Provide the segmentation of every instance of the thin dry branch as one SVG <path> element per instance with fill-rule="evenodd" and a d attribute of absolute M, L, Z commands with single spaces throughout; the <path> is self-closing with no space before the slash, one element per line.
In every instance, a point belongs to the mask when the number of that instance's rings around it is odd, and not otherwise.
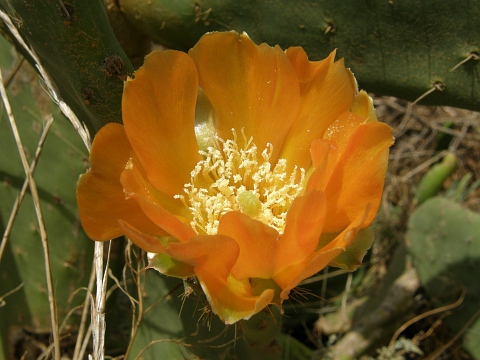
<path fill-rule="evenodd" d="M 93 360 L 104 360 L 104 354 L 105 318 L 104 311 L 105 307 L 106 289 L 108 261 L 105 270 L 103 265 L 103 243 L 95 243 L 94 258 L 94 265 L 96 276 L 97 290 L 95 300 L 92 304 L 92 329 L 94 348 Z M 87 127 L 77 117 L 66 103 L 61 98 L 53 82 L 41 63 L 34 50 L 27 45 L 19 33 L 8 15 L 0 9 L 0 17 L 17 41 L 32 58 L 35 62 L 35 65 L 48 90 L 49 94 L 65 116 L 69 119 L 84 143 L 89 152 L 91 148 L 91 139 Z M 58 333 L 54 336 L 55 348 L 55 354 L 56 358 L 60 359 L 58 332 L 58 323 L 53 329 Z M 28 170 L 28 166 L 25 162 L 24 167 L 29 177 L 30 186 L 34 188 L 34 182 L 32 186 L 31 174 Z M 56 309 L 52 313 L 52 317 L 56 317 Z M 45 234 L 45 243 L 46 241 L 46 232 Z M 83 351 L 86 349 L 82 346 Z"/>
<path fill-rule="evenodd" d="M 6 110 L 20 156 L 23 168 L 27 177 L 30 189 L 38 222 L 43 250 L 47 285 L 48 294 L 52 327 L 52 333 L 55 351 L 54 355 L 56 360 L 60 360 L 61 356 L 60 351 L 60 342 L 59 335 L 57 314 L 55 294 L 53 283 L 53 278 L 50 263 L 50 256 L 47 233 L 44 222 L 37 188 L 28 164 L 24 149 L 16 124 L 12 110 L 10 106 L 4 85 L 2 76 L 0 71 L 0 93 Z"/>
<path fill-rule="evenodd" d="M 0 262 L 1 262 L 11 231 L 19 209 L 22 202 L 29 186 L 29 181 L 27 176 L 24 182 L 21 190 L 16 200 L 10 213 L 10 215 L 0 246 Z M 36 150 L 35 155 L 30 165 L 29 171 L 33 174 L 37 164 L 40 155 L 42 150 L 43 145 L 49 132 L 51 126 L 53 122 L 53 116 L 49 115 L 46 120 L 45 125 L 38 143 Z"/>
<path fill-rule="evenodd" d="M 35 65 L 48 90 L 49 94 L 65 116 L 67 117 L 81 138 L 88 150 L 90 151 L 91 145 L 91 138 L 86 125 L 81 122 L 80 121 L 68 105 L 64 102 L 50 77 L 42 65 L 40 60 L 33 49 L 30 48 L 25 42 L 8 15 L 4 11 L 0 10 L 0 17 L 14 37 L 23 48 L 32 58 L 35 62 Z"/>
<path fill-rule="evenodd" d="M 79 359 L 83 358 L 83 354 L 81 354 L 82 346 L 83 341 L 84 337 L 87 320 L 88 309 L 90 304 L 90 295 L 93 291 L 93 289 L 95 282 L 95 271 L 94 267 L 92 267 L 86 296 L 84 302 L 80 324 L 77 336 L 77 340 L 75 346 L 73 357 L 73 359 Z"/>

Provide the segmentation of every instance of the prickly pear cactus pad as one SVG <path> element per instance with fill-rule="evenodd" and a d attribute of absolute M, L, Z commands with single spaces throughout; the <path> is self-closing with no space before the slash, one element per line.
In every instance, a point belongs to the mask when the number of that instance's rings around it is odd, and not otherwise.
<path fill-rule="evenodd" d="M 480 58 L 480 0 L 303 0 L 0 0 L 0 219 L 0 359 L 199 359 L 304 360 L 316 358 L 381 360 L 408 357 L 467 359 L 480 359 L 480 286 L 480 216 L 447 198 L 474 210 L 480 209 L 480 112 Z"/>
<path fill-rule="evenodd" d="M 86 288 L 89 282 L 93 251 L 91 243 L 79 225 L 75 197 L 75 184 L 79 173 L 85 169 L 84 160 L 87 154 L 77 133 L 63 117 L 41 86 L 33 69 L 25 62 L 8 88 L 8 95 L 26 153 L 28 161 L 32 162 L 37 151 L 37 145 L 47 126 L 49 115 L 53 112 L 53 122 L 43 145 L 34 176 L 38 191 L 50 248 L 51 269 L 55 288 L 59 326 L 64 321 L 61 331 L 66 343 L 73 340 L 80 319 L 78 306 L 87 298 Z M 0 307 L 0 358 L 21 358 L 26 352 L 36 357 L 44 351 L 33 345 L 34 341 L 29 339 L 49 338 L 51 333 L 50 310 L 40 233 L 31 195 L 28 190 L 19 209 L 8 239 L 2 239 L 2 247 L 6 244 L 0 263 L 0 295 L 2 299 Z M 4 235 L 15 203 L 25 182 L 25 175 L 4 107 L 0 106 L 0 234 Z M 10 53 L 9 47 L 2 47 L 6 54 Z"/>
<path fill-rule="evenodd" d="M 25 40 L 37 53 L 42 63 L 54 81 L 66 103 L 71 107 L 79 119 L 87 125 L 93 137 L 97 130 L 107 122 L 121 122 L 121 95 L 123 87 L 123 81 L 133 70 L 132 66 L 117 41 L 109 24 L 103 1 L 99 0 L 87 1 L 54 1 L 0 0 L 0 8 L 8 14 Z M 9 38 L 8 30 L 3 28 Z"/>
<path fill-rule="evenodd" d="M 453 310 L 453 314 L 445 318 L 445 322 L 451 326 L 454 332 L 460 331 L 463 327 L 479 310 L 480 296 L 479 276 L 480 272 L 480 215 L 462 207 L 458 204 L 440 197 L 436 197 L 427 201 L 416 210 L 410 218 L 407 239 L 408 248 L 413 257 L 415 266 L 427 293 L 439 306 L 455 302 L 462 291 L 466 291 L 465 299 L 460 307 Z M 463 342 L 466 349 L 476 358 L 480 358 L 480 344 L 478 340 L 478 334 L 480 330 L 480 317 L 466 330 L 463 336 Z"/>
<path fill-rule="evenodd" d="M 131 23 L 160 43 L 172 48 L 185 50 L 192 47 L 204 32 L 230 30 L 245 31 L 258 43 L 279 44 L 283 49 L 292 46 L 302 46 L 313 61 L 323 58 L 334 49 L 338 49 L 338 56 L 346 58 L 346 65 L 351 68 L 362 87 L 371 92 L 384 95 L 392 95 L 413 101 L 427 92 L 432 91 L 424 100 L 425 104 L 447 105 L 480 110 L 480 80 L 478 76 L 480 53 L 480 28 L 477 21 L 480 16 L 480 4 L 476 1 L 413 0 L 391 1 L 382 0 L 308 1 L 274 0 L 267 1 L 205 0 L 201 1 L 181 0 L 177 1 L 163 0 L 142 1 L 132 0 L 120 0 L 121 7 Z"/>

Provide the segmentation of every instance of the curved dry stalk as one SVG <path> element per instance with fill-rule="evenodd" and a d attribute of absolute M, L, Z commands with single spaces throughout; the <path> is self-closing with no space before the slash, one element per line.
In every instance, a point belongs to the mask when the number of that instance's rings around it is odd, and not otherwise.
<path fill-rule="evenodd" d="M 388 348 L 392 348 L 399 335 L 407 328 L 414 323 L 424 318 L 438 313 L 447 311 L 456 308 L 462 304 L 466 294 L 466 290 L 463 290 L 459 298 L 456 302 L 430 310 L 411 319 L 402 325 L 394 334 L 391 339 Z"/>
<path fill-rule="evenodd" d="M 84 301 L 81 319 L 74 351 L 73 359 L 79 359 L 84 357 L 80 357 L 80 354 L 84 337 L 85 329 L 87 320 L 88 308 L 90 304 L 90 295 L 93 291 L 93 289 L 95 282 L 95 273 L 93 265 L 92 267 L 90 277 L 87 290 L 87 294 Z"/>
<path fill-rule="evenodd" d="M 21 283 L 15 288 L 0 296 L 0 308 L 6 305 L 6 301 L 4 299 L 8 296 L 13 294 L 19 290 L 24 286 L 24 283 Z"/>
<path fill-rule="evenodd" d="M 6 88 L 8 88 L 20 69 L 25 61 L 25 58 L 22 56 L 20 56 L 16 63 L 14 67 L 9 74 L 6 79 L 4 84 Z"/>
<path fill-rule="evenodd" d="M 95 243 L 94 259 L 97 287 L 95 302 L 92 301 L 92 328 L 94 347 L 94 360 L 104 360 L 104 353 L 105 318 L 104 313 L 107 274 L 103 269 L 103 243 Z M 41 63 L 37 55 L 25 42 L 17 30 L 10 18 L 4 11 L 0 10 L 0 17 L 19 44 L 31 57 L 35 61 L 35 65 L 48 90 L 49 94 L 53 100 L 59 107 L 62 112 L 69 120 L 81 138 L 86 148 L 90 151 L 91 147 L 91 139 L 86 125 L 80 121 L 70 108 L 59 95 L 57 90 L 53 82 Z M 51 312 L 52 320 L 55 319 L 54 333 L 55 353 L 56 358 L 60 359 L 58 332 L 55 303 L 51 302 L 54 311 Z M 25 154 L 21 151 L 22 160 L 32 190 L 32 195 L 37 194 L 35 184 L 32 180 L 31 174 L 28 170 L 28 164 L 24 163 Z M 46 233 L 41 225 L 42 240 L 48 250 L 48 244 L 46 241 Z M 50 296 L 50 291 L 51 285 L 51 273 L 48 282 Z M 38 201 L 35 207 L 40 209 Z M 83 351 L 86 349 L 82 346 Z M 46 254 L 48 258 L 48 251 Z"/>
<path fill-rule="evenodd" d="M 57 313 L 53 280 L 50 263 L 50 257 L 47 233 L 43 219 L 43 215 L 40 205 L 40 201 L 36 185 L 32 175 L 18 131 L 12 110 L 9 103 L 5 88 L 3 84 L 3 79 L 0 71 L 0 92 L 10 123 L 17 146 L 23 167 L 28 180 L 30 190 L 32 197 L 37 218 L 40 232 L 43 250 L 47 285 L 51 319 L 52 327 L 52 332 L 55 351 L 55 359 L 60 360 L 60 343 L 58 325 Z"/>
<path fill-rule="evenodd" d="M 130 340 L 125 353 L 125 358 L 128 358 L 134 342 L 142 321 L 144 313 L 143 298 L 143 294 L 145 278 L 144 262 L 142 257 L 144 253 L 141 250 L 137 257 L 137 262 L 136 260 L 137 269 L 132 269 L 132 274 L 133 272 L 137 290 L 138 302 L 130 295 L 127 296 L 132 300 L 133 314 L 132 322 L 134 322 L 131 333 Z M 138 305 L 138 316 L 135 322 L 135 301 Z M 127 249 L 131 250 L 131 243 L 130 245 Z M 129 266 L 127 261 L 126 266 Z"/>
<path fill-rule="evenodd" d="M 452 346 L 454 342 L 458 340 L 458 339 L 470 326 L 477 318 L 480 314 L 480 310 L 478 310 L 465 324 L 450 341 L 438 349 L 433 353 L 428 356 L 425 360 L 431 360 L 438 359 L 439 356 L 446 350 L 451 346 Z"/>
<path fill-rule="evenodd" d="M 10 215 L 0 246 L 0 262 L 1 262 L 8 240 L 21 204 L 29 186 L 29 181 L 27 176 L 24 182 L 21 190 L 16 200 L 10 213 Z M 34 157 L 30 165 L 29 171 L 33 174 L 35 170 L 38 160 L 42 150 L 43 145 L 49 132 L 51 126 L 53 122 L 53 116 L 50 114 L 47 119 L 37 146 Z"/>

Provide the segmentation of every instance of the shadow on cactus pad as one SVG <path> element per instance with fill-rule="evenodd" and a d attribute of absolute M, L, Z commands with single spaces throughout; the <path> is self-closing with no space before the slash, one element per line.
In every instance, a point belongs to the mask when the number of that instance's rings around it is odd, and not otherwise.
<path fill-rule="evenodd" d="M 407 236 L 407 245 L 426 292 L 437 306 L 455 303 L 464 289 L 466 293 L 463 303 L 448 316 L 444 320 L 455 333 L 465 330 L 463 334 L 463 344 L 465 348 L 476 359 L 480 359 L 480 319 L 479 315 L 480 289 L 478 285 L 478 277 L 480 273 L 480 215 L 464 208 L 456 203 L 441 197 L 436 197 L 427 201 L 414 212 L 410 218 Z M 464 329 L 465 325 L 472 319 L 472 323 Z"/>

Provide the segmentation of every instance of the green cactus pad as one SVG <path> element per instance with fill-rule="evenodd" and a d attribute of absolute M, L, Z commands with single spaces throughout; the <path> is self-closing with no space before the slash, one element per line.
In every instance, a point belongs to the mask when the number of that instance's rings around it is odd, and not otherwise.
<path fill-rule="evenodd" d="M 41 116 L 53 111 L 54 121 L 44 145 L 34 176 L 38 190 L 49 242 L 51 265 L 56 296 L 59 324 L 63 321 L 70 310 L 84 301 L 87 295 L 85 289 L 88 283 L 93 256 L 93 244 L 85 235 L 78 220 L 75 195 L 76 181 L 80 173 L 84 172 L 87 153 L 77 133 L 52 103 L 40 84 L 34 70 L 25 62 L 23 71 L 17 75 L 9 88 L 9 98 L 29 163 L 33 159 L 38 141 L 45 125 Z M 38 224 L 31 195 L 28 191 L 20 208 L 0 264 L 0 297 L 23 284 L 21 288 L 4 299 L 5 303 L 0 308 L 0 332 L 4 358 L 20 358 L 23 354 L 22 329 L 26 329 L 35 334 L 42 333 L 49 334 L 51 328 L 44 259 Z M 14 203 L 24 182 L 25 175 L 4 106 L 0 106 L 0 232 L 3 236 Z M 79 321 L 78 311 L 71 316 L 67 331 L 73 340 Z M 13 350 L 21 352 L 13 354 Z"/>
<path fill-rule="evenodd" d="M 466 296 L 461 306 L 453 310 L 453 314 L 445 318 L 445 322 L 450 325 L 454 333 L 460 331 L 478 310 L 480 301 L 480 288 L 478 284 L 478 279 L 480 272 L 480 215 L 468 210 L 453 202 L 440 197 L 436 197 L 427 201 L 416 210 L 410 218 L 407 236 L 407 247 L 412 256 L 423 285 L 430 298 L 439 306 L 455 302 L 459 297 L 462 289 L 466 289 Z M 480 343 L 477 338 L 480 331 L 480 317 L 466 330 L 463 336 L 463 343 L 465 347 L 476 359 L 480 359 Z"/>
<path fill-rule="evenodd" d="M 183 0 L 154 0 L 150 1 L 122 0 L 121 5 L 126 17 L 143 32 L 161 44 L 173 49 L 188 50 L 205 32 L 235 30 L 239 32 L 245 31 L 256 43 L 265 42 L 271 45 L 279 44 L 284 49 L 291 46 L 302 46 L 313 61 L 324 58 L 334 49 L 338 49 L 337 57 L 345 57 L 347 67 L 351 67 L 362 89 L 381 95 L 392 95 L 413 101 L 429 91 L 434 91 L 424 98 L 423 104 L 447 105 L 480 110 L 480 82 L 479 78 L 480 30 L 477 21 L 480 16 L 480 3 L 468 1 L 450 1 L 438 0 L 418 1 L 412 0 L 394 1 L 378 0 L 360 1 L 354 0 L 336 1 L 305 1 L 275 0 L 265 1 L 205 0 L 201 1 Z"/>
<path fill-rule="evenodd" d="M 25 40 L 37 53 L 41 61 L 58 88 L 61 95 L 80 120 L 86 123 L 93 137 L 101 126 L 112 121 L 121 122 L 121 99 L 123 88 L 123 81 L 134 69 L 116 39 L 108 20 L 103 1 L 95 0 L 86 2 L 77 0 L 67 1 L 51 1 L 0 0 L 0 8 L 8 14 Z M 6 26 L 1 27 L 6 32 Z"/>

